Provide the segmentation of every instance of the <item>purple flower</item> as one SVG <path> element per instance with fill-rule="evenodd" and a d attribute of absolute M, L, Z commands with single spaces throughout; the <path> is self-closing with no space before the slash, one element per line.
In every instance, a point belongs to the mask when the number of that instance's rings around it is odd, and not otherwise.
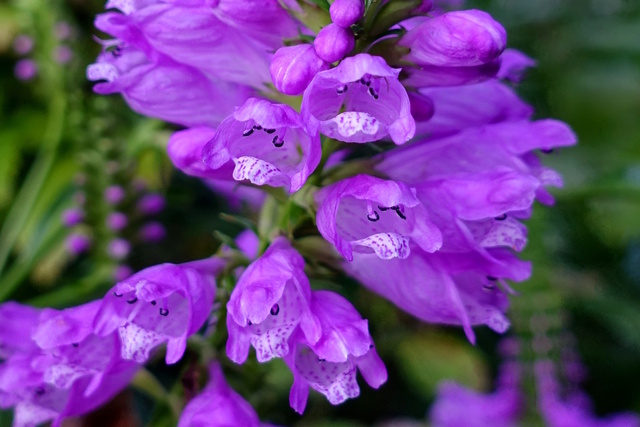
<path fill-rule="evenodd" d="M 62 223 L 67 227 L 72 227 L 80 223 L 84 220 L 84 210 L 77 208 L 71 208 L 66 210 L 62 214 Z"/>
<path fill-rule="evenodd" d="M 107 252 L 110 257 L 117 260 L 121 260 L 127 257 L 131 249 L 131 245 L 127 240 L 120 238 L 115 238 L 108 243 L 107 248 Z"/>
<path fill-rule="evenodd" d="M 232 293 L 228 304 L 227 325 L 229 336 L 226 347 L 227 356 L 236 363 L 245 363 L 251 344 L 256 350 L 256 355 L 259 362 L 264 362 L 276 357 L 283 357 L 289 353 L 288 339 L 299 324 L 303 334 L 310 343 L 316 343 L 320 337 L 320 325 L 310 310 L 310 291 L 309 282 L 304 272 L 304 260 L 291 246 L 285 238 L 280 237 L 273 242 L 262 256 L 244 271 Z"/>
<path fill-rule="evenodd" d="M 521 402 L 521 398 L 517 390 L 510 388 L 499 389 L 491 394 L 482 394 L 459 385 L 453 382 L 445 382 L 438 387 L 438 395 L 429 415 L 435 427 L 484 427 L 488 426 L 503 427 L 512 427 L 518 424 Z"/>
<path fill-rule="evenodd" d="M 124 190 L 121 186 L 113 185 L 106 188 L 104 192 L 104 199 L 110 204 L 117 204 L 121 202 L 125 198 L 126 194 Z"/>
<path fill-rule="evenodd" d="M 186 406 L 180 417 L 178 427 L 226 427 L 236 425 L 251 427 L 270 426 L 260 422 L 257 414 L 250 404 L 231 388 L 226 382 L 221 368 L 218 363 L 211 363 L 209 367 L 209 381 L 205 389 Z"/>
<path fill-rule="evenodd" d="M 318 164 L 321 156 L 320 140 L 318 134 L 308 135 L 299 116 L 291 107 L 281 104 L 272 104 L 268 101 L 251 98 L 235 111 L 233 115 L 224 120 L 218 128 L 214 137 L 202 150 L 205 164 L 212 169 L 224 167 L 232 161 L 235 165 L 232 178 L 239 181 L 248 180 L 257 185 L 283 186 L 292 193 L 300 189 Z"/>
<path fill-rule="evenodd" d="M 396 144 L 402 144 L 412 138 L 415 132 L 415 123 L 410 113 L 410 102 L 405 89 L 398 79 L 399 70 L 389 67 L 383 58 L 364 54 L 360 54 L 353 57 L 346 58 L 335 68 L 318 73 L 304 92 L 301 108 L 301 115 L 312 132 L 319 132 L 340 141 L 361 143 L 375 141 L 389 135 Z"/>
<path fill-rule="evenodd" d="M 0 359 L 6 359 L 16 353 L 24 354 L 35 348 L 35 345 L 31 338 L 30 333 L 37 325 L 40 310 L 29 306 L 10 301 L 0 305 Z"/>
<path fill-rule="evenodd" d="M 459 86 L 423 88 L 419 93 L 430 98 L 433 104 L 434 114 L 428 121 L 418 120 L 416 135 L 427 135 L 431 138 L 458 132 L 470 128 L 496 123 L 529 119 L 533 113 L 533 109 L 519 98 L 512 88 L 494 79 L 479 84 Z M 477 102 L 481 98 L 483 102 Z"/>
<path fill-rule="evenodd" d="M 137 209 L 141 212 L 146 215 L 154 215 L 159 213 L 165 208 L 166 202 L 165 198 L 162 195 L 150 193 L 145 195 L 141 197 L 137 204 Z"/>
<path fill-rule="evenodd" d="M 323 60 L 330 63 L 340 60 L 355 47 L 355 38 L 353 33 L 350 28 L 344 28 L 334 24 L 329 24 L 320 30 L 314 41 L 314 47 L 318 56 Z"/>
<path fill-rule="evenodd" d="M 87 70 L 88 80 L 107 80 L 94 86 L 94 91 L 101 94 L 121 93 L 131 108 L 138 113 L 187 126 L 209 125 L 215 126 L 233 110 L 234 106 L 244 101 L 252 91 L 245 87 L 211 79 L 195 68 L 177 63 L 166 57 L 159 55 L 153 62 L 142 51 L 130 46 L 122 47 L 116 46 L 112 52 L 104 52 L 98 58 L 96 63 L 89 66 Z"/>
<path fill-rule="evenodd" d="M 141 239 L 148 242 L 155 242 L 160 241 L 164 239 L 166 235 L 166 229 L 161 223 L 157 222 L 149 222 L 141 227 L 139 234 Z"/>
<path fill-rule="evenodd" d="M 53 426 L 59 426 L 64 418 L 85 414 L 105 403 L 128 384 L 138 367 L 135 363 L 120 359 L 120 341 L 115 333 L 105 337 L 99 337 L 93 334 L 92 323 L 100 301 L 60 311 L 49 309 L 42 310 L 38 316 L 37 324 L 33 325 L 33 312 L 29 316 L 27 325 L 31 327 L 32 346 L 14 354 L 0 366 L 0 405 L 4 407 L 15 406 L 14 426 L 32 426 L 53 419 Z M 22 344 L 27 340 L 20 336 Z M 16 344 L 1 342 L 10 346 Z"/>
<path fill-rule="evenodd" d="M 508 330 L 509 322 L 503 314 L 509 302 L 497 284 L 507 287 L 502 278 L 518 281 L 526 280 L 530 274 L 530 265 L 517 259 L 514 255 L 503 249 L 487 249 L 487 257 L 472 252 L 448 253 L 437 252 L 430 255 L 416 247 L 412 247 L 410 256 L 405 259 L 382 260 L 373 254 L 354 254 L 353 261 L 344 263 L 343 268 L 366 287 L 391 301 L 400 308 L 422 320 L 428 322 L 462 326 L 469 340 L 474 343 L 475 337 L 471 326 L 483 324 L 500 333 Z"/>
<path fill-rule="evenodd" d="M 128 223 L 128 219 L 126 215 L 120 212 L 113 212 L 108 215 L 106 220 L 107 226 L 109 229 L 117 231 L 122 229 L 126 227 Z"/>
<path fill-rule="evenodd" d="M 278 90 L 283 93 L 289 95 L 297 95 L 302 94 L 314 77 L 321 71 L 328 69 L 329 65 L 319 57 L 313 45 L 309 44 L 302 44 L 298 45 L 283 47 L 277 50 L 271 61 L 269 69 L 273 83 Z"/>
<path fill-rule="evenodd" d="M 535 66 L 537 62 L 520 51 L 513 49 L 506 49 L 501 56 L 501 65 L 497 75 L 498 78 L 505 79 L 517 83 L 521 81 L 527 68 Z"/>
<path fill-rule="evenodd" d="M 14 74 L 19 80 L 26 81 L 33 79 L 37 75 L 38 71 L 38 66 L 34 60 L 28 59 L 22 59 L 16 63 L 14 70 Z"/>
<path fill-rule="evenodd" d="M 506 44 L 506 30 L 488 14 L 478 10 L 466 10 L 447 13 L 425 21 L 411 30 L 401 40 L 399 44 L 412 49 L 405 59 L 421 66 L 426 65 L 444 67 L 462 67 L 479 66 L 493 61 L 498 58 L 505 48 Z"/>
<path fill-rule="evenodd" d="M 442 236 L 438 229 L 430 220 L 426 209 L 416 197 L 415 190 L 400 182 L 383 180 L 372 176 L 359 175 L 344 180 L 325 188 L 318 194 L 319 206 L 316 221 L 320 234 L 335 246 L 340 253 L 348 260 L 353 260 L 353 252 L 374 253 L 382 259 L 405 258 L 410 254 L 409 242 L 413 241 L 426 252 L 438 251 L 442 243 Z"/>
<path fill-rule="evenodd" d="M 79 255 L 87 251 L 91 246 L 91 239 L 87 235 L 80 233 L 72 233 L 66 240 L 66 246 L 68 251 L 73 255 Z"/>
<path fill-rule="evenodd" d="M 331 404 L 337 405 L 349 398 L 357 397 L 360 391 L 356 379 L 356 372 L 358 368 L 368 384 L 377 389 L 387 380 L 387 372 L 373 345 L 373 341 L 369 334 L 367 322 L 346 299 L 337 294 L 327 291 L 317 291 L 312 293 L 311 308 L 319 320 L 323 332 L 317 342 L 310 342 L 298 332 L 290 338 L 292 349 L 285 357 L 285 361 L 293 373 L 294 381 L 290 395 L 290 405 L 297 413 L 304 413 L 310 387 L 325 395 Z"/>
<path fill-rule="evenodd" d="M 337 25 L 344 28 L 348 28 L 362 18 L 364 14 L 364 0 L 336 0 L 331 4 L 329 12 L 332 22 Z"/>
<path fill-rule="evenodd" d="M 19 35 L 14 39 L 13 44 L 13 48 L 16 53 L 20 55 L 25 55 L 29 53 L 33 50 L 34 44 L 33 38 L 29 36 L 22 34 L 24 35 Z"/>
<path fill-rule="evenodd" d="M 216 257 L 179 265 L 163 264 L 144 269 L 114 286 L 104 298 L 95 320 L 95 330 L 98 335 L 106 336 L 117 330 L 122 342 L 122 358 L 143 363 L 149 358 L 150 351 L 161 343 L 167 342 L 166 362 L 170 364 L 175 363 L 181 358 L 185 350 L 187 338 L 198 330 L 207 319 L 212 307 L 215 290 L 215 275 L 224 263 Z"/>

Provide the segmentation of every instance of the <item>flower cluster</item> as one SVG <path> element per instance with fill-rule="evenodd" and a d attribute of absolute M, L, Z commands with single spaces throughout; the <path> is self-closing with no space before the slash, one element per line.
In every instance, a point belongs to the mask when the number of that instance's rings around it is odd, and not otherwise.
<path fill-rule="evenodd" d="M 532 266 L 517 255 L 526 245 L 527 230 L 522 221 L 531 215 L 533 202 L 554 203 L 546 187 L 563 185 L 559 174 L 543 165 L 537 153 L 575 144 L 575 136 L 565 124 L 551 119 L 532 120 L 532 109 L 517 96 L 512 86 L 535 61 L 519 52 L 506 49 L 506 30 L 488 14 L 477 10 L 443 12 L 432 8 L 432 2 L 412 2 L 393 8 L 361 0 L 335 0 L 325 10 L 302 1 L 206 0 L 110 0 L 94 25 L 111 38 L 101 41 L 104 50 L 86 72 L 98 94 L 120 93 L 135 112 L 185 127 L 171 135 L 166 152 L 175 166 L 186 174 L 202 179 L 215 191 L 260 212 L 259 235 L 223 248 L 216 257 L 179 265 L 164 264 L 148 268 L 117 283 L 101 301 L 58 312 L 6 305 L 3 310 L 26 310 L 31 318 L 31 341 L 9 330 L 2 379 L 5 406 L 15 406 L 23 425 L 87 412 L 122 388 L 155 348 L 166 343 L 166 364 L 176 363 L 184 355 L 188 338 L 198 332 L 212 314 L 217 277 L 232 285 L 219 298 L 226 306 L 227 358 L 243 365 L 253 347 L 258 363 L 281 357 L 294 375 L 289 405 L 302 414 L 311 388 L 322 394 L 334 405 L 359 395 L 356 372 L 374 389 L 386 382 L 387 370 L 376 350 L 367 322 L 343 295 L 310 286 L 318 272 L 311 260 L 317 252 L 328 254 L 325 268 L 350 276 L 405 311 L 426 322 L 461 326 L 471 342 L 475 341 L 473 326 L 485 325 L 500 333 L 507 331 L 508 282 L 528 279 Z M 184 410 L 180 425 L 228 425 L 230 419 L 248 425 L 261 425 L 254 410 L 225 383 L 219 363 L 210 362 L 210 383 Z M 477 409 L 486 403 L 451 385 L 442 392 Z M 511 416 L 516 398 L 511 390 L 496 398 L 502 402 L 495 412 Z M 112 230 L 122 229 L 128 219 L 114 214 L 107 219 Z M 308 21 L 310 9 L 329 24 L 317 29 Z M 296 244 L 298 235 L 322 236 L 312 246 Z M 82 212 L 70 211 L 64 218 L 70 226 L 82 221 Z M 70 325 L 51 333 L 44 332 L 53 322 Z M 43 397 L 55 392 L 55 404 Z M 73 352 L 78 345 L 92 351 Z M 106 198 L 119 197 L 115 188 Z"/>

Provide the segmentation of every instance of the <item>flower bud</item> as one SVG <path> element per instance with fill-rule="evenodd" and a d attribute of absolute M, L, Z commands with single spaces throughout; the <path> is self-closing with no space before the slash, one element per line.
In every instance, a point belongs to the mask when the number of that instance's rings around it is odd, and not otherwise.
<path fill-rule="evenodd" d="M 320 58 L 326 62 L 331 63 L 342 59 L 349 52 L 355 47 L 355 38 L 352 32 L 349 28 L 343 28 L 335 24 L 329 24 L 319 32 L 314 42 L 315 51 Z"/>
<path fill-rule="evenodd" d="M 152 215 L 156 214 L 160 212 L 164 209 L 166 203 L 164 197 L 158 194 L 147 194 L 139 200 L 137 206 L 138 210 L 144 214 L 148 215 Z"/>
<path fill-rule="evenodd" d="M 115 185 L 114 186 L 110 186 L 105 190 L 104 194 L 104 198 L 108 203 L 113 204 L 118 204 L 123 200 L 125 196 L 125 192 L 123 188 L 119 186 Z"/>
<path fill-rule="evenodd" d="M 328 68 L 328 64 L 323 61 L 317 54 L 313 46 L 308 43 L 299 45 L 279 48 L 275 54 L 270 65 L 270 71 L 273 83 L 280 92 L 289 95 L 298 95 L 303 92 L 316 74 Z"/>
<path fill-rule="evenodd" d="M 364 2 L 361 0 L 336 0 L 330 7 L 330 16 L 333 23 L 343 28 L 348 28 L 362 18 L 364 11 Z"/>
<path fill-rule="evenodd" d="M 33 79 L 37 75 L 38 71 L 38 67 L 34 60 L 28 59 L 24 59 L 17 62 L 14 69 L 14 74 L 19 80 L 26 81 Z"/>
<path fill-rule="evenodd" d="M 25 55 L 32 51 L 34 46 L 34 42 L 32 38 L 26 35 L 19 35 L 14 39 L 13 44 L 13 48 L 16 53 L 20 55 Z"/>
<path fill-rule="evenodd" d="M 422 94 L 418 92 L 407 92 L 410 100 L 410 109 L 412 117 L 418 122 L 424 122 L 430 120 L 434 113 L 434 106 L 433 102 L 429 97 Z"/>
<path fill-rule="evenodd" d="M 107 252 L 111 258 L 118 260 L 126 258 L 129 253 L 131 248 L 129 242 L 123 239 L 119 238 L 115 238 L 109 243 L 107 248 Z"/>
<path fill-rule="evenodd" d="M 424 22 L 407 33 L 402 39 L 399 44 L 412 50 L 405 58 L 421 66 L 428 65 L 450 67 L 466 67 L 483 65 L 496 59 L 504 50 L 506 43 L 506 30 L 488 14 L 478 10 L 466 10 L 446 13 Z"/>
<path fill-rule="evenodd" d="M 91 242 L 88 236 L 82 234 L 74 233 L 67 238 L 66 243 L 67 248 L 69 252 L 73 255 L 79 255 L 85 252 L 90 248 Z"/>
<path fill-rule="evenodd" d="M 128 219 L 127 219 L 126 215 L 120 212 L 113 212 L 107 217 L 106 222 L 108 228 L 115 231 L 121 230 L 126 227 L 128 223 Z"/>
<path fill-rule="evenodd" d="M 71 208 L 66 210 L 62 213 L 62 223 L 67 227 L 72 227 L 83 221 L 84 217 L 84 213 L 81 209 L 75 208 Z"/>
<path fill-rule="evenodd" d="M 158 222 L 151 222 L 146 224 L 141 228 L 140 232 L 140 236 L 144 241 L 151 242 L 157 242 L 163 239 L 166 235 L 166 231 L 164 226 Z"/>

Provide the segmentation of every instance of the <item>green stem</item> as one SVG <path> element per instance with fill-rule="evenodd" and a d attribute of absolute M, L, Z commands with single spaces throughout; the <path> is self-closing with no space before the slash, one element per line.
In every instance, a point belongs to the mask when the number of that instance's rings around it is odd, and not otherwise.
<path fill-rule="evenodd" d="M 176 420 L 179 419 L 182 409 L 182 405 L 178 397 L 170 394 L 162 385 L 155 376 L 147 370 L 143 368 L 137 372 L 132 381 L 131 385 L 135 388 L 139 390 L 153 398 L 157 401 L 166 403 L 171 410 Z"/>

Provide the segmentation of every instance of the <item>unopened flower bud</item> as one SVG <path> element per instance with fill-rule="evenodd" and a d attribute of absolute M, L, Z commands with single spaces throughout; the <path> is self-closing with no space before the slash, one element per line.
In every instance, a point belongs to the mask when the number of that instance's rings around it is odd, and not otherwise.
<path fill-rule="evenodd" d="M 166 204 L 164 197 L 158 194 L 147 194 L 140 199 L 137 206 L 138 210 L 144 214 L 149 215 L 153 215 L 158 213 L 162 211 Z"/>
<path fill-rule="evenodd" d="M 64 226 L 68 227 L 72 227 L 83 221 L 84 217 L 84 213 L 81 209 L 75 208 L 71 208 L 66 210 L 62 214 L 62 222 Z"/>
<path fill-rule="evenodd" d="M 328 68 L 328 64 L 323 61 L 317 54 L 313 46 L 309 44 L 302 44 L 300 45 L 283 47 L 277 50 L 270 64 L 270 71 L 273 83 L 278 90 L 283 93 L 289 95 L 298 95 L 302 93 L 317 73 Z"/>
<path fill-rule="evenodd" d="M 36 76 L 38 71 L 38 67 L 34 60 L 28 59 L 24 59 L 17 62 L 14 71 L 15 76 L 20 80 L 25 81 L 31 80 Z"/>
<path fill-rule="evenodd" d="M 57 63 L 61 64 L 65 64 L 69 62 L 73 57 L 73 53 L 71 49 L 67 46 L 62 45 L 56 48 L 55 54 L 54 58 Z"/>
<path fill-rule="evenodd" d="M 32 38 L 28 36 L 24 35 L 19 35 L 14 39 L 13 44 L 13 48 L 16 53 L 20 55 L 25 55 L 32 51 L 34 46 L 34 42 Z"/>
<path fill-rule="evenodd" d="M 107 188 L 104 193 L 104 197 L 107 202 L 112 204 L 116 204 L 120 202 L 124 199 L 125 195 L 125 191 L 122 187 L 113 185 Z"/>
<path fill-rule="evenodd" d="M 90 238 L 84 234 L 74 233 L 69 236 L 66 241 L 66 245 L 69 252 L 73 255 L 79 255 L 85 252 L 90 248 L 91 244 Z"/>
<path fill-rule="evenodd" d="M 156 242 L 162 240 L 166 235 L 166 229 L 161 223 L 157 222 L 151 222 L 146 224 L 141 228 L 140 232 L 140 236 L 142 240 L 149 242 Z"/>
<path fill-rule="evenodd" d="M 116 231 L 121 230 L 127 226 L 128 222 L 126 215 L 120 212 L 112 212 L 107 218 L 106 223 L 108 228 Z"/>
<path fill-rule="evenodd" d="M 410 103 L 410 108 L 411 114 L 416 122 L 424 122 L 430 120 L 434 113 L 434 104 L 430 98 L 418 92 L 408 92 Z"/>
<path fill-rule="evenodd" d="M 118 260 L 126 258 L 130 251 L 130 246 L 129 242 L 121 238 L 116 238 L 111 241 L 108 245 L 107 250 L 108 255 L 112 258 Z"/>
<path fill-rule="evenodd" d="M 314 42 L 315 51 L 320 58 L 326 62 L 331 63 L 343 59 L 347 53 L 351 51 L 355 45 L 355 38 L 352 32 L 349 28 L 343 28 L 335 24 L 329 24 L 319 32 Z"/>
<path fill-rule="evenodd" d="M 330 7 L 330 16 L 333 23 L 343 28 L 347 28 L 354 24 L 361 19 L 364 13 L 364 2 L 361 0 L 336 0 Z"/>

